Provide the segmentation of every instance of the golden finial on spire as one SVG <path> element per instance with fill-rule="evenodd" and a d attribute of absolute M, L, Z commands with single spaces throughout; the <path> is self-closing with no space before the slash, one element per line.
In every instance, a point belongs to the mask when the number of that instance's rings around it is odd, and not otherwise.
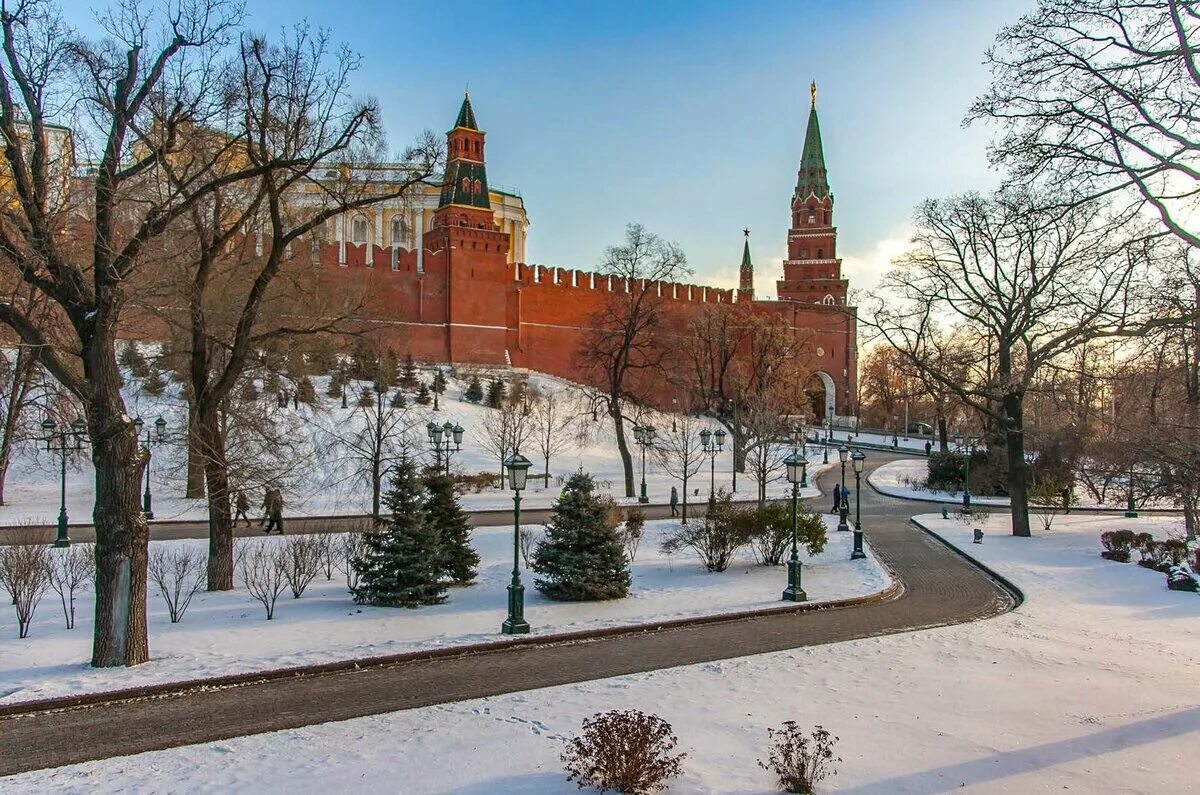
<path fill-rule="evenodd" d="M 815 80 L 810 83 L 811 107 L 815 109 L 816 98 L 817 94 L 817 88 Z"/>

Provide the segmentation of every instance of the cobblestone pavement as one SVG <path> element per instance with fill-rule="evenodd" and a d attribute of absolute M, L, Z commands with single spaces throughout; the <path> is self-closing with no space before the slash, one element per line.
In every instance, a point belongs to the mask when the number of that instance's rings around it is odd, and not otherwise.
<path fill-rule="evenodd" d="M 1015 606 L 1014 595 L 972 563 L 907 521 L 914 506 L 862 489 L 862 523 L 869 545 L 904 587 L 896 599 L 800 613 L 778 613 L 660 630 L 638 631 L 567 643 L 548 643 L 329 673 L 315 673 L 230 687 L 192 688 L 166 695 L 115 700 L 87 706 L 19 714 L 0 719 L 0 775 L 430 705 L 762 653 L 967 622 L 999 615 Z M 821 478 L 822 490 L 829 494 L 839 473 L 833 469 Z M 870 464 L 884 463 L 891 457 L 875 453 Z M 780 589 L 787 585 L 781 568 Z M 497 605 L 498 622 L 504 608 Z"/>

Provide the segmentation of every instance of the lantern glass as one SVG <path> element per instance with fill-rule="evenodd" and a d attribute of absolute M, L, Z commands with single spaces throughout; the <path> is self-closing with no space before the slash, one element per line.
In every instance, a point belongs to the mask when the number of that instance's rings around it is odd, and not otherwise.
<path fill-rule="evenodd" d="M 453 428 L 453 436 L 454 442 L 456 446 L 461 445 L 462 440 L 464 433 L 464 428 L 460 425 L 456 424 Z"/>
<path fill-rule="evenodd" d="M 160 416 L 155 420 L 156 437 L 159 442 L 165 440 L 166 435 L 167 423 L 165 419 Z"/>
<path fill-rule="evenodd" d="M 726 437 L 726 433 L 723 429 L 719 429 L 716 433 L 716 442 L 719 448 L 723 447 Z"/>
<path fill-rule="evenodd" d="M 136 433 L 140 435 L 144 427 L 144 422 L 139 414 L 133 421 L 133 425 Z"/>
<path fill-rule="evenodd" d="M 504 465 L 508 471 L 510 479 L 511 488 L 515 491 L 520 491 L 525 489 L 527 478 L 527 474 L 532 464 L 528 459 L 518 453 L 515 453 L 505 460 Z"/>
<path fill-rule="evenodd" d="M 855 472 L 861 474 L 864 470 L 865 454 L 859 450 L 855 450 L 851 456 L 853 463 L 853 468 Z"/>
<path fill-rule="evenodd" d="M 431 442 L 434 437 L 434 432 L 435 424 L 431 421 L 426 425 L 428 438 Z"/>
<path fill-rule="evenodd" d="M 82 436 L 86 429 L 86 424 L 82 418 L 77 418 L 72 424 L 73 433 L 77 436 Z"/>
<path fill-rule="evenodd" d="M 703 447 L 707 450 L 709 446 L 710 440 L 713 434 L 707 429 L 705 429 L 700 432 L 700 436 Z"/>
<path fill-rule="evenodd" d="M 803 479 L 807 461 L 804 457 L 797 452 L 794 451 L 783 460 L 786 467 L 788 481 L 793 484 L 799 484 Z"/>
<path fill-rule="evenodd" d="M 430 431 L 434 444 L 440 444 L 443 436 L 443 428 L 438 425 L 434 425 Z"/>
<path fill-rule="evenodd" d="M 656 429 L 651 426 L 644 426 L 644 433 L 646 440 L 648 444 L 653 442 L 656 436 Z"/>
<path fill-rule="evenodd" d="M 850 451 L 848 447 L 844 445 L 841 445 L 838 450 L 839 462 L 844 463 L 848 460 Z"/>
<path fill-rule="evenodd" d="M 56 429 L 56 424 L 51 418 L 46 418 L 41 424 L 46 439 L 48 442 L 54 434 Z"/>

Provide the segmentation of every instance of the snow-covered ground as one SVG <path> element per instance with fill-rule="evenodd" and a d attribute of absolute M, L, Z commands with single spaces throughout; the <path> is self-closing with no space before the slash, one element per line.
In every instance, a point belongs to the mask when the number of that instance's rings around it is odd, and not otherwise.
<path fill-rule="evenodd" d="M 1171 522 L 1074 515 L 1031 540 L 1004 536 L 1004 517 L 993 518 L 984 545 L 971 545 L 968 525 L 921 517 L 969 553 L 978 555 L 1022 588 L 1028 600 L 1013 613 L 982 622 L 672 669 L 345 721 L 37 772 L 3 780 L 6 792 L 264 792 L 395 791 L 402 781 L 404 793 L 572 793 L 558 761 L 564 739 L 577 731 L 583 717 L 613 708 L 640 708 L 670 720 L 688 758 L 670 793 L 767 793 L 774 782 L 755 762 L 767 755 L 767 729 L 792 718 L 804 726 L 821 724 L 838 737 L 839 774 L 822 785 L 820 792 L 866 793 L 1160 793 L 1194 791 L 1196 742 L 1200 739 L 1200 633 L 1196 632 L 1200 598 L 1166 590 L 1162 574 L 1099 558 L 1099 531 L 1124 527 L 1167 533 Z"/>
<path fill-rule="evenodd" d="M 928 459 L 906 459 L 887 463 L 872 471 L 868 476 L 869 483 L 882 493 L 893 496 L 945 503 L 962 504 L 962 493 L 930 489 L 925 485 L 928 475 Z M 1121 511 L 1125 509 L 1125 502 L 1106 505 L 1098 503 L 1085 492 L 1081 494 L 1077 488 L 1075 508 Z M 1008 508 L 1010 503 L 1009 497 L 979 496 L 972 493 L 971 502 L 976 505 Z M 1175 508 L 1168 501 L 1160 500 L 1149 504 L 1158 510 Z"/>
<path fill-rule="evenodd" d="M 895 437 L 889 433 L 856 432 L 848 430 L 833 429 L 828 436 L 835 443 L 846 442 L 852 446 L 857 442 L 882 447 L 892 447 L 896 449 L 918 451 L 924 452 L 926 438 L 911 435 L 907 438 L 902 434 Z M 824 439 L 826 435 L 822 429 L 819 436 Z M 811 433 L 817 433 L 816 428 Z"/>
<path fill-rule="evenodd" d="M 283 487 L 287 516 L 362 514 L 370 510 L 370 488 L 344 441 L 364 429 L 366 409 L 355 407 L 353 397 L 369 386 L 364 381 L 348 387 L 351 407 L 343 410 L 340 399 L 327 396 L 328 377 L 313 378 L 318 405 L 278 408 L 274 396 L 263 394 L 259 404 L 264 416 L 286 432 L 296 445 L 271 467 L 271 479 Z M 522 499 L 526 507 L 549 507 L 561 489 L 555 478 L 583 469 L 594 476 L 602 489 L 625 503 L 622 470 L 611 421 L 601 415 L 596 422 L 578 399 L 578 388 L 563 380 L 532 373 L 528 381 L 540 390 L 555 390 L 571 403 L 565 410 L 578 414 L 578 421 L 563 433 L 570 438 L 564 449 L 551 457 L 549 487 L 532 480 Z M 180 385 L 172 382 L 165 393 L 157 398 L 139 392 L 139 381 L 129 376 L 125 392 L 129 410 L 150 425 L 161 415 L 168 424 L 167 441 L 152 448 L 151 487 L 155 520 L 204 519 L 207 515 L 204 499 L 184 499 L 186 407 L 180 397 Z M 484 451 L 485 419 L 493 409 L 461 399 L 468 380 L 451 377 L 438 411 L 414 403 L 414 390 L 405 390 L 409 407 L 404 424 L 410 427 L 409 440 L 415 453 L 431 458 L 424 426 L 429 422 L 460 424 L 465 430 L 462 450 L 452 455 L 452 468 L 461 473 L 500 472 L 500 462 Z M 5 488 L 5 505 L 0 507 L 0 526 L 28 523 L 54 524 L 60 507 L 60 458 L 32 440 L 17 445 Z M 66 507 L 71 523 L 91 524 L 95 485 L 87 449 L 71 458 L 67 474 Z M 726 445 L 711 467 L 708 459 L 688 484 L 694 501 L 706 499 L 711 487 L 732 489 L 732 446 Z M 653 503 L 667 503 L 672 484 L 682 491 L 682 481 L 669 477 L 651 453 L 646 462 L 647 493 Z M 511 492 L 497 488 L 464 495 L 463 506 L 469 510 L 511 507 Z M 737 475 L 737 499 L 756 499 L 757 482 L 746 472 Z M 253 505 L 251 515 L 260 515 L 263 473 L 256 481 L 244 484 Z M 780 465 L 768 485 L 769 497 L 791 494 Z M 543 472 L 544 464 L 532 440 L 521 451 L 535 463 L 530 475 Z M 648 415 L 644 421 L 656 425 L 661 436 L 672 423 L 670 415 Z M 812 477 L 823 469 L 819 448 L 809 447 Z M 637 482 L 641 480 L 641 455 L 630 434 Z M 428 384 L 433 380 L 430 371 L 421 371 L 420 378 Z M 489 374 L 480 374 L 486 388 Z M 804 492 L 805 497 L 818 493 L 815 489 Z"/>
<path fill-rule="evenodd" d="M 452 589 L 446 604 L 413 610 L 355 606 L 340 572 L 329 582 L 322 573 L 298 601 L 287 591 L 278 602 L 275 618 L 267 622 L 263 608 L 245 591 L 198 594 L 181 623 L 171 624 L 161 600 L 151 584 L 149 626 L 152 662 L 132 669 L 94 669 L 89 667 L 93 603 L 89 593 L 77 602 L 78 627 L 66 631 L 57 595 L 49 591 L 38 608 L 30 638 L 18 641 L 14 614 L 6 607 L 0 614 L 0 704 L 13 702 L 441 647 L 504 640 L 498 631 L 506 610 L 506 591 L 511 575 L 512 527 L 488 527 L 476 529 L 473 544 L 482 557 L 479 581 L 472 587 Z M 779 606 L 787 575 L 784 568 L 757 565 L 750 549 L 742 550 L 733 566 L 723 573 L 707 573 L 690 550 L 667 557 L 658 550 L 662 537 L 678 524 L 665 520 L 648 522 L 632 568 L 633 582 L 629 598 L 601 603 L 562 603 L 547 600 L 533 588 L 531 573 L 525 570 L 526 616 L 536 634 L 566 632 Z M 830 530 L 825 551 L 804 561 L 804 584 L 811 601 L 829 601 L 880 592 L 891 580 L 874 559 L 850 561 L 852 533 L 836 533 L 833 517 L 826 517 Z M 205 550 L 205 540 L 158 542 L 165 546 L 183 545 Z M 261 543 L 281 543 L 274 536 Z"/>

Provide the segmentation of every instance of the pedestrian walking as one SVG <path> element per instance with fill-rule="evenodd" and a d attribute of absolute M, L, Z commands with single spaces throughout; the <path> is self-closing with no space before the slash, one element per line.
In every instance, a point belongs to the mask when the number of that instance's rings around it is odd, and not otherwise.
<path fill-rule="evenodd" d="M 273 529 L 279 534 L 283 534 L 282 514 L 283 502 L 281 491 L 275 487 L 268 487 L 265 494 L 263 506 L 266 514 L 267 521 L 265 533 L 270 534 Z"/>
<path fill-rule="evenodd" d="M 248 498 L 242 488 L 238 488 L 235 497 L 235 516 L 232 524 L 236 528 L 239 517 L 244 519 L 247 527 L 251 527 L 252 523 L 248 516 L 248 511 L 251 506 Z"/>
<path fill-rule="evenodd" d="M 925 440 L 924 447 L 927 458 L 931 455 L 932 445 L 930 440 Z"/>
<path fill-rule="evenodd" d="M 833 505 L 830 512 L 832 514 L 837 514 L 841 503 L 841 488 L 840 484 L 835 484 L 833 488 Z"/>
<path fill-rule="evenodd" d="M 679 498 L 677 490 L 675 486 L 672 486 L 670 492 L 670 505 L 672 518 L 679 516 Z"/>

